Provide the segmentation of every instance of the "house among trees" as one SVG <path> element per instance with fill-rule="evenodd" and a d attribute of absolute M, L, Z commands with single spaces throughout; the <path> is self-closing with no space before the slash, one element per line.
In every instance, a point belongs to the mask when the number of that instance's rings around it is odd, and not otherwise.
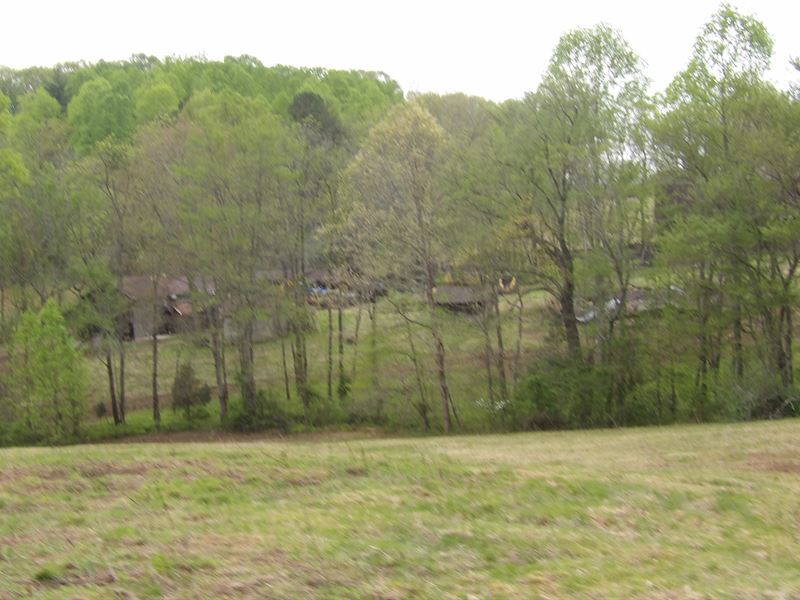
<path fill-rule="evenodd" d="M 379 298 L 387 295 L 388 291 L 386 285 L 374 280 L 366 280 L 354 275 L 351 279 L 338 277 L 332 273 L 322 270 L 311 270 L 306 273 L 307 299 L 308 304 L 322 308 L 326 308 L 329 303 L 333 306 L 339 306 L 344 307 L 357 305 L 364 302 L 372 302 Z"/>
<path fill-rule="evenodd" d="M 186 277 L 173 278 L 164 276 L 159 277 L 154 286 L 153 278 L 149 276 L 125 276 L 122 281 L 122 292 L 129 302 L 129 310 L 125 321 L 124 338 L 133 341 L 150 338 L 154 331 L 158 335 L 170 335 L 191 329 L 192 307 L 189 283 Z M 154 310 L 156 302 L 159 308 Z"/>
<path fill-rule="evenodd" d="M 659 308 L 662 303 L 656 300 L 649 290 L 632 286 L 627 291 L 625 300 L 626 312 L 627 316 L 643 313 L 649 310 Z M 614 296 L 607 300 L 598 307 L 594 302 L 584 310 L 579 312 L 576 316 L 576 320 L 582 324 L 587 324 L 595 320 L 599 314 L 612 315 L 618 311 L 622 303 L 620 297 Z"/>
<path fill-rule="evenodd" d="M 187 277 L 158 277 L 154 296 L 153 279 L 149 276 L 125 276 L 122 282 L 122 294 L 128 299 L 130 308 L 125 320 L 124 338 L 130 341 L 148 339 L 152 336 L 154 328 L 157 335 L 170 335 L 187 332 L 194 329 L 206 327 L 209 321 L 203 318 L 203 310 L 195 310 L 191 296 L 192 288 Z M 266 317 L 256 320 L 253 335 L 254 341 L 265 341 L 285 335 L 287 327 L 286 318 Z M 239 338 L 240 328 L 230 313 L 232 309 L 223 302 L 223 332 L 226 342 L 234 342 Z M 214 282 L 195 281 L 194 291 L 204 289 L 207 294 L 214 296 L 216 292 Z M 158 320 L 154 325 L 154 297 L 158 305 Z"/>

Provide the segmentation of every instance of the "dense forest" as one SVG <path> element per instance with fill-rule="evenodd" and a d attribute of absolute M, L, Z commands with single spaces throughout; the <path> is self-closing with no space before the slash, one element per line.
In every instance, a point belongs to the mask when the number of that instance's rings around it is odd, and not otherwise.
<path fill-rule="evenodd" d="M 414 416 L 403 425 L 432 431 L 590 427 L 780 417 L 798 412 L 794 341 L 800 233 L 800 92 L 779 89 L 765 80 L 773 43 L 763 24 L 724 5 L 704 26 L 687 66 L 662 93 L 651 95 L 642 61 L 617 32 L 603 25 L 563 35 L 538 86 L 523 98 L 498 104 L 465 95 L 406 94 L 384 73 L 265 66 L 250 56 L 224 59 L 131 57 L 128 61 L 0 71 L 0 440 L 7 443 L 79 440 L 88 420 L 105 417 L 121 427 L 128 416 L 126 359 L 146 338 L 153 424 L 160 425 L 166 385 L 159 378 L 170 369 L 173 407 L 198 413 L 217 405 L 220 424 L 240 429 L 392 422 L 393 403 L 402 403 Z M 188 363 L 163 365 L 164 333 L 187 339 L 209 357 L 208 382 Z M 88 400 L 89 364 L 101 364 L 105 389 L 96 407 Z M 469 345 L 471 384 L 454 383 L 463 369 L 452 356 L 462 342 Z M 268 364 L 258 358 L 261 343 L 277 349 Z M 386 392 L 392 376 L 403 380 L 397 393 Z M 391 335 L 393 358 L 385 351 L 385 336 Z M 279 375 L 263 386 L 265 369 Z M 356 365 L 366 378 L 355 385 Z"/>

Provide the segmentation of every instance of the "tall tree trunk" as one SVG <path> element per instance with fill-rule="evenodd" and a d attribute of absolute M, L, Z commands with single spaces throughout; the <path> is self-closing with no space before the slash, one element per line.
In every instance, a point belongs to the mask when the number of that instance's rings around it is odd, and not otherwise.
<path fill-rule="evenodd" d="M 445 433 L 449 433 L 452 428 L 451 413 L 451 398 L 446 373 L 445 349 L 442 337 L 438 327 L 435 311 L 435 302 L 433 294 L 434 283 L 432 273 L 432 266 L 428 265 L 426 269 L 427 275 L 426 295 L 430 318 L 431 319 L 430 328 L 434 350 L 436 370 L 440 393 L 442 408 L 444 429 Z"/>
<path fill-rule="evenodd" d="M 581 353 L 580 338 L 578 328 L 578 323 L 575 312 L 574 297 L 574 283 L 570 274 L 564 281 L 559 295 L 560 311 L 562 322 L 564 328 L 568 351 L 573 358 L 580 358 Z"/>
<path fill-rule="evenodd" d="M 304 389 L 304 393 L 308 396 L 310 392 L 308 387 L 309 375 L 307 341 L 304 333 L 300 338 L 301 344 L 300 350 L 303 369 L 303 376 L 305 384 Z"/>
<path fill-rule="evenodd" d="M 514 360 L 514 365 L 513 380 L 515 389 L 520 375 L 523 331 L 523 312 L 524 306 L 523 301 L 523 297 L 521 289 L 521 284 L 517 283 L 518 310 L 517 327 L 517 336 Z"/>
<path fill-rule="evenodd" d="M 305 330 L 300 332 L 298 349 L 300 353 L 300 358 L 302 362 L 302 370 L 304 386 L 303 387 L 303 393 L 309 403 L 310 403 L 309 372 L 308 361 L 307 340 L 305 334 Z M 305 272 L 303 270 L 303 294 L 302 301 L 304 309 L 307 309 L 305 302 L 306 302 Z"/>
<path fill-rule="evenodd" d="M 495 357 L 497 364 L 499 391 L 500 389 L 500 399 L 504 404 L 508 399 L 508 390 L 506 374 L 505 359 L 505 354 L 503 336 L 501 315 L 499 307 L 499 297 L 495 290 L 493 294 L 493 306 L 495 313 L 495 320 L 497 343 L 497 350 Z"/>
<path fill-rule="evenodd" d="M 308 419 L 311 398 L 308 380 L 308 365 L 305 338 L 305 331 L 306 323 L 304 317 L 301 323 L 299 319 L 300 315 L 305 315 L 306 308 L 306 296 L 307 290 L 305 282 L 305 259 L 301 248 L 299 262 L 293 272 L 294 283 L 292 290 L 296 313 L 290 324 L 292 336 L 291 350 L 296 391 L 303 404 L 305 414 Z"/>
<path fill-rule="evenodd" d="M 310 393 L 309 378 L 308 359 L 306 337 L 305 320 L 303 326 L 296 329 L 296 347 L 300 364 L 300 375 L 302 380 L 302 384 L 300 392 L 305 406 L 310 406 L 311 397 Z M 301 284 L 296 300 L 298 308 L 303 311 L 307 311 L 307 286 L 305 276 L 305 257 L 304 246 L 301 250 Z M 301 230 L 301 236 L 304 241 L 304 234 Z"/>
<path fill-rule="evenodd" d="M 310 401 L 310 396 L 308 388 L 303 348 L 304 340 L 302 333 L 301 334 L 296 327 L 292 344 L 292 351 L 296 390 L 298 395 L 301 399 L 307 419 L 309 417 Z"/>
<path fill-rule="evenodd" d="M 151 339 L 152 343 L 152 375 L 151 379 L 152 397 L 152 408 L 153 420 L 156 428 L 160 430 L 161 420 L 158 390 L 158 335 L 159 313 L 157 277 L 154 277 L 152 289 L 153 293 L 153 308 L 152 317 L 153 323 Z"/>
<path fill-rule="evenodd" d="M 372 392 L 376 408 L 376 421 L 380 422 L 382 415 L 382 394 L 380 388 L 380 380 L 378 374 L 377 332 L 377 304 L 373 298 L 368 310 L 370 321 L 370 375 Z"/>
<path fill-rule="evenodd" d="M 410 358 L 414 367 L 416 381 L 419 399 L 415 406 L 422 419 L 426 431 L 430 430 L 429 410 L 429 406 L 420 364 L 418 359 L 410 324 L 407 320 L 406 323 L 406 332 L 410 350 Z"/>
<path fill-rule="evenodd" d="M 493 357 L 493 349 L 491 343 L 491 337 L 489 331 L 489 320 L 487 307 L 484 303 L 481 310 L 479 323 L 484 340 L 484 365 L 486 372 L 488 398 L 493 409 L 496 401 L 494 386 L 492 365 Z"/>
<path fill-rule="evenodd" d="M 783 342 L 782 342 L 784 361 L 784 367 L 782 371 L 782 382 L 784 387 L 789 389 L 793 384 L 793 328 L 792 307 L 789 305 L 784 305 L 781 307 L 783 326 Z"/>
<path fill-rule="evenodd" d="M 228 411 L 229 389 L 229 381 L 227 375 L 226 345 L 225 343 L 224 330 L 220 329 L 219 334 L 219 352 L 222 371 L 223 393 L 221 397 L 221 401 L 224 405 L 225 412 L 226 416 Z"/>
<path fill-rule="evenodd" d="M 743 344 L 742 337 L 741 305 L 737 301 L 735 309 L 736 312 L 733 324 L 733 369 L 735 378 L 739 382 L 743 381 L 744 371 Z"/>
<path fill-rule="evenodd" d="M 787 332 L 784 330 L 787 317 L 790 317 L 785 306 L 781 306 L 778 310 L 777 314 L 774 314 L 772 309 L 765 308 L 763 312 L 763 328 L 768 342 L 769 350 L 768 355 L 770 358 L 769 365 L 776 376 L 780 378 L 781 385 L 786 386 L 792 369 L 788 361 L 788 357 L 786 351 L 786 338 Z"/>
<path fill-rule="evenodd" d="M 360 328 L 363 308 L 360 302 L 359 304 L 356 319 L 353 341 L 353 355 L 351 371 L 351 381 L 354 382 L 356 377 L 356 373 L 358 353 L 358 348 Z"/>
<path fill-rule="evenodd" d="M 23 287 L 20 291 L 19 286 L 15 295 L 17 299 L 16 306 L 18 313 L 26 312 L 29 307 L 29 296 L 28 292 L 27 287 Z"/>
<path fill-rule="evenodd" d="M 670 379 L 670 410 L 671 418 L 673 423 L 677 421 L 677 394 L 675 382 L 675 373 L 674 366 L 670 363 L 670 369 L 669 373 Z"/>
<path fill-rule="evenodd" d="M 229 394 L 227 382 L 227 378 L 224 355 L 224 331 L 216 308 L 215 307 L 212 311 L 211 338 L 211 347 L 214 364 L 216 382 L 220 407 L 220 417 L 223 422 L 227 418 L 228 410 L 228 398 Z"/>
<path fill-rule="evenodd" d="M 328 296 L 327 301 L 328 333 L 327 346 L 327 399 L 330 404 L 333 396 L 332 390 L 333 370 L 333 327 L 332 308 L 330 298 Z"/>
<path fill-rule="evenodd" d="M 243 401 L 246 410 L 249 415 L 255 415 L 256 409 L 256 389 L 254 369 L 253 328 L 253 323 L 252 319 L 248 319 L 242 326 L 239 343 L 240 373 L 240 382 Z"/>
<path fill-rule="evenodd" d="M 110 350 L 107 349 L 105 363 L 107 372 L 112 414 L 115 425 L 119 425 L 121 422 L 118 406 L 116 392 L 114 371 L 112 354 Z"/>
<path fill-rule="evenodd" d="M 296 348 L 296 337 L 293 331 L 290 340 L 290 351 L 292 359 L 294 377 L 296 389 L 300 398 L 300 377 L 298 373 L 299 363 L 299 356 L 298 352 Z"/>
<path fill-rule="evenodd" d="M 338 350 L 338 384 L 337 388 L 338 398 L 340 402 L 344 400 L 347 394 L 347 386 L 344 362 L 344 344 L 343 321 L 343 312 L 341 298 L 340 294 L 337 302 Z"/>
<path fill-rule="evenodd" d="M 158 384 L 158 343 L 157 334 L 153 332 L 152 339 L 152 376 L 151 380 L 152 394 L 152 411 L 153 419 L 156 429 L 160 429 L 161 421 L 160 405 L 159 401 Z"/>
<path fill-rule="evenodd" d="M 120 421 L 125 424 L 126 421 L 126 354 L 124 344 L 126 343 L 121 340 L 119 342 L 119 411 Z"/>
<path fill-rule="evenodd" d="M 703 422 L 705 418 L 705 407 L 708 396 L 708 389 L 707 376 L 709 364 L 709 348 L 708 335 L 704 332 L 700 337 L 700 350 L 698 356 L 698 364 L 695 376 L 695 419 L 699 422 Z"/>
<path fill-rule="evenodd" d="M 287 362 L 286 355 L 286 351 L 285 338 L 281 336 L 281 348 L 282 368 L 284 383 L 285 391 L 285 395 L 287 403 L 291 403 L 290 382 Z"/>
<path fill-rule="evenodd" d="M 656 388 L 655 392 L 656 400 L 656 405 L 658 420 L 659 425 L 663 424 L 663 402 L 661 389 L 662 381 L 662 373 L 660 365 L 656 365 Z"/>

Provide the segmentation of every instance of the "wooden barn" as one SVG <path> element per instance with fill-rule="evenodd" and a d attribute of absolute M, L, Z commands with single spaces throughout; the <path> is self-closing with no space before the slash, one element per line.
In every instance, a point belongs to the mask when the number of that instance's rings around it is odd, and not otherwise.
<path fill-rule="evenodd" d="M 133 341 L 152 337 L 154 330 L 157 335 L 168 335 L 188 330 L 191 326 L 192 308 L 189 283 L 186 277 L 175 278 L 163 276 L 157 279 L 154 286 L 153 278 L 149 276 L 125 276 L 122 281 L 122 292 L 129 302 L 129 308 L 126 320 L 125 338 Z M 158 306 L 158 314 L 154 316 L 154 299 Z"/>

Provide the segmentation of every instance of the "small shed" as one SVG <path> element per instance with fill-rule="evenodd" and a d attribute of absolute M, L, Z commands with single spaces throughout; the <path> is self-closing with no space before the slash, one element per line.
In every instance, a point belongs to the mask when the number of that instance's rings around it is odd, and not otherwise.
<path fill-rule="evenodd" d="M 491 294 L 485 287 L 480 286 L 458 285 L 441 285 L 435 287 L 433 291 L 434 301 L 436 305 L 451 311 L 457 312 L 476 313 L 482 310 L 489 303 Z"/>

